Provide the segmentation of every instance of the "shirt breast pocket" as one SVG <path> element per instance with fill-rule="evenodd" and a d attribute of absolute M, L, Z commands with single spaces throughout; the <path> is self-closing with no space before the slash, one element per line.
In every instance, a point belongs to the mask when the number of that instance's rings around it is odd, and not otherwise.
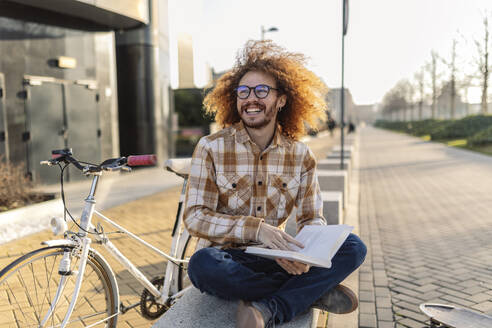
<path fill-rule="evenodd" d="M 267 195 L 268 202 L 275 210 L 272 211 L 272 219 L 278 219 L 287 218 L 294 206 L 300 184 L 298 178 L 293 176 L 278 175 L 270 174 L 269 177 Z"/>
<path fill-rule="evenodd" d="M 225 214 L 236 215 L 249 215 L 252 195 L 252 178 L 249 174 L 227 173 L 217 173 L 216 176 L 217 177 L 216 181 L 219 191 L 218 211 Z"/>

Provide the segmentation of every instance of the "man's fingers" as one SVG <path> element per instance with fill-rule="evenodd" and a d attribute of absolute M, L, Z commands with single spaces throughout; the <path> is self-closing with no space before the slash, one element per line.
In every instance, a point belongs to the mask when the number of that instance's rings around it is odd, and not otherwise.
<path fill-rule="evenodd" d="M 288 234 L 284 232 L 283 231 L 282 237 L 287 240 L 287 242 L 291 243 L 301 248 L 304 248 L 304 245 L 298 241 Z"/>
<path fill-rule="evenodd" d="M 303 273 L 304 273 L 303 270 L 296 265 L 296 262 L 293 262 L 285 259 L 281 259 L 284 269 L 290 274 L 295 275 L 299 275 Z"/>
<path fill-rule="evenodd" d="M 279 264 L 287 273 L 292 274 L 292 275 L 297 274 L 296 271 L 289 262 L 289 261 L 282 259 L 277 259 L 277 263 L 279 263 Z"/>

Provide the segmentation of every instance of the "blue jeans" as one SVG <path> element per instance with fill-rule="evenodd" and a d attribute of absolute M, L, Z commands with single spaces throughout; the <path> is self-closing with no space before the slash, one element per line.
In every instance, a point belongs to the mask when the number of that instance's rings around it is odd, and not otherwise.
<path fill-rule="evenodd" d="M 367 250 L 363 242 L 355 234 L 350 234 L 333 259 L 331 268 L 311 267 L 308 272 L 300 275 L 290 275 L 273 260 L 268 259 L 245 253 L 239 249 L 230 249 L 204 248 L 196 252 L 190 259 L 188 270 L 189 277 L 194 286 L 203 292 L 228 300 L 235 300 L 256 301 L 264 304 L 269 308 L 276 322 L 280 323 L 289 321 L 299 314 L 305 313 L 316 300 L 326 292 L 336 286 L 361 265 L 365 258 Z"/>

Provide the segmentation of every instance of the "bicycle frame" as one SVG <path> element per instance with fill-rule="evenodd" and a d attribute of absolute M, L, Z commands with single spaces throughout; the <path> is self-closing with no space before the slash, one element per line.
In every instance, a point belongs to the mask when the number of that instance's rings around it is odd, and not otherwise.
<path fill-rule="evenodd" d="M 95 193 L 101 172 L 92 174 L 93 178 L 89 194 L 86 198 L 80 221 L 80 226 L 77 240 L 66 239 L 62 240 L 49 240 L 42 243 L 49 246 L 62 245 L 75 245 L 80 246 L 81 259 L 79 264 L 78 269 L 74 292 L 67 312 L 63 321 L 60 326 L 65 328 L 76 304 L 82 281 L 92 240 L 88 235 L 86 231 L 96 232 L 94 239 L 99 243 L 119 262 L 126 268 L 134 278 L 155 297 L 157 302 L 165 304 L 178 298 L 189 288 L 186 288 L 178 292 L 177 287 L 176 279 L 179 267 L 178 264 L 187 264 L 189 260 L 183 259 L 179 259 L 176 257 L 183 249 L 189 235 L 186 229 L 183 229 L 182 222 L 183 211 L 180 204 L 174 230 L 178 232 L 173 234 L 171 250 L 169 255 L 142 239 L 116 223 L 95 209 Z M 167 265 L 164 284 L 159 291 L 134 264 L 126 257 L 122 253 L 105 235 L 98 232 L 92 223 L 92 219 L 94 214 L 143 245 L 151 249 L 164 258 L 168 260 L 168 264 L 174 265 Z M 48 320 L 57 304 L 65 284 L 66 276 L 61 276 L 60 283 L 49 310 L 41 324 L 42 327 Z M 185 178 L 180 197 L 180 203 L 183 203 L 187 180 Z M 121 314 L 121 310 L 116 314 L 117 315 Z"/>

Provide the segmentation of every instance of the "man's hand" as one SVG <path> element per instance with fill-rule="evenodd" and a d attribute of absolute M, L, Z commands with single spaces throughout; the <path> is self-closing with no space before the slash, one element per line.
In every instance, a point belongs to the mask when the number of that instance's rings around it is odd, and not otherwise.
<path fill-rule="evenodd" d="M 265 223 L 261 223 L 259 229 L 258 238 L 261 243 L 268 247 L 272 249 L 289 250 L 293 250 L 289 244 L 289 242 L 301 248 L 304 248 L 304 245 L 280 229 Z M 310 267 L 309 265 L 299 262 L 291 261 L 284 259 L 276 259 L 276 262 L 286 271 L 290 274 L 294 275 L 298 275 L 309 271 Z"/>
<path fill-rule="evenodd" d="M 310 267 L 310 265 L 299 262 L 291 261 L 284 259 L 279 258 L 275 260 L 282 268 L 290 274 L 293 275 L 300 275 L 309 271 Z"/>
<path fill-rule="evenodd" d="M 304 245 L 280 229 L 266 223 L 262 222 L 260 225 L 258 235 L 258 240 L 266 246 L 272 249 L 289 250 L 293 250 L 289 244 L 289 242 L 301 248 L 304 248 Z"/>

